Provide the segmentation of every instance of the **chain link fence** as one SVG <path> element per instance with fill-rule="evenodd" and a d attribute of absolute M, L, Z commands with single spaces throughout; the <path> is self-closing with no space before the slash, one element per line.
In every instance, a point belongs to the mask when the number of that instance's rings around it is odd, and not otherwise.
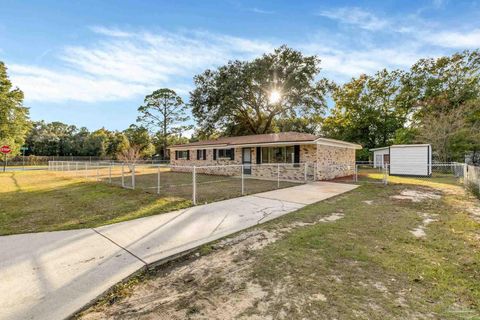
<path fill-rule="evenodd" d="M 164 197 L 190 199 L 195 204 L 199 204 L 289 187 L 312 181 L 327 181 L 347 183 L 375 183 L 379 184 L 400 183 L 408 183 L 412 181 L 427 180 L 435 182 L 457 184 L 463 183 L 476 194 L 480 194 L 480 168 L 459 163 L 435 163 L 431 164 L 409 163 L 403 163 L 401 167 L 393 167 L 389 165 L 376 167 L 371 163 L 361 163 L 354 165 L 321 165 L 309 163 L 291 164 L 258 164 L 236 165 L 182 166 L 176 166 L 167 164 L 129 163 L 122 163 L 110 161 L 49 161 L 49 170 L 66 176 L 99 181 L 129 189 L 138 189 Z"/>
<path fill-rule="evenodd" d="M 141 190 L 164 197 L 191 199 L 194 204 L 206 203 L 235 197 L 263 192 L 297 185 L 314 179 L 314 166 L 307 164 L 264 164 L 205 166 L 177 166 L 164 164 L 126 163 L 119 163 L 108 161 L 89 162 L 69 161 L 49 161 L 48 170 L 68 177 L 85 179 L 107 183 L 129 189 Z"/>

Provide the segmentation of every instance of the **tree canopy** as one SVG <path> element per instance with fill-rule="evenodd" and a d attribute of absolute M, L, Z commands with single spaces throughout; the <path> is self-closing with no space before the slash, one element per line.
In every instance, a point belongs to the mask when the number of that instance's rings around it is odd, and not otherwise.
<path fill-rule="evenodd" d="M 145 97 L 144 104 L 138 108 L 140 115 L 137 120 L 139 122 L 144 124 L 150 128 L 157 129 L 156 137 L 161 145 L 160 153 L 164 159 L 168 157 L 166 151 L 171 135 L 181 135 L 183 131 L 191 129 L 193 125 L 186 125 L 185 122 L 190 118 L 187 114 L 187 107 L 180 96 L 177 95 L 175 91 L 167 88 L 162 88 L 155 91 Z"/>
<path fill-rule="evenodd" d="M 24 94 L 19 88 L 13 88 L 12 84 L 8 77 L 7 69 L 4 63 L 0 61 L 0 145 L 9 145 L 13 151 L 13 154 L 17 154 L 24 143 L 26 135 L 30 127 L 29 117 L 29 109 L 23 105 Z"/>
<path fill-rule="evenodd" d="M 320 69 L 320 59 L 315 56 L 304 56 L 301 52 L 282 46 L 270 54 L 266 54 L 252 61 L 231 61 L 227 64 L 214 70 L 210 69 L 194 77 L 195 88 L 190 94 L 190 102 L 192 106 L 192 112 L 203 135 L 210 135 L 218 131 L 223 135 L 236 135 L 268 133 L 278 130 L 278 126 L 286 125 L 289 119 L 293 121 L 288 125 L 296 125 L 296 130 L 302 130 L 312 124 L 305 126 L 294 121 L 299 118 L 308 118 L 312 120 L 318 115 L 323 113 L 326 107 L 325 97 L 326 87 L 326 80 L 318 80 Z"/>
<path fill-rule="evenodd" d="M 335 104 L 328 117 L 323 121 L 322 132 L 327 136 L 359 143 L 368 149 L 376 147 L 387 146 L 393 143 L 431 143 L 436 159 L 443 161 L 463 161 L 466 151 L 479 152 L 480 148 L 479 132 L 480 110 L 479 100 L 480 96 L 480 57 L 479 50 L 455 53 L 451 56 L 418 60 L 408 71 L 396 70 L 392 71 L 382 70 L 371 76 L 363 75 L 344 84 L 333 86 L 332 97 Z M 364 152 L 365 157 L 369 154 Z"/>

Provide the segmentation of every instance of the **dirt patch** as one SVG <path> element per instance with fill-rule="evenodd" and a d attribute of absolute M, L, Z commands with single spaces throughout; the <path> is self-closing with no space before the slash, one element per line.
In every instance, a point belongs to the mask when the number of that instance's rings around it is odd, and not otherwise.
<path fill-rule="evenodd" d="M 363 200 L 365 201 L 361 201 L 366 204 L 371 205 L 373 204 L 373 200 Z"/>
<path fill-rule="evenodd" d="M 252 253 L 279 239 L 277 233 L 264 230 L 254 230 L 220 241 L 212 247 L 214 251 L 206 256 L 202 256 L 184 265 L 169 271 L 157 274 L 136 286 L 134 291 L 130 296 L 120 300 L 111 305 L 98 305 L 82 315 L 82 319 L 104 319 L 111 318 L 134 319 L 225 319 L 230 318 L 234 315 L 240 315 L 250 309 L 255 308 L 265 299 L 266 293 L 259 284 L 252 281 L 247 271 L 252 261 Z M 210 292 L 217 292 L 213 296 Z"/>
<path fill-rule="evenodd" d="M 319 223 L 333 222 L 338 220 L 344 218 L 344 213 L 340 212 L 336 212 L 312 222 L 296 222 L 292 224 L 287 228 L 285 228 L 278 231 L 289 231 L 293 228 L 299 227 L 310 226 L 315 225 Z"/>
<path fill-rule="evenodd" d="M 247 231 L 220 241 L 211 246 L 212 252 L 205 256 L 193 255 L 193 260 L 183 265 L 168 271 L 160 271 L 144 281 L 140 282 L 130 296 L 122 299 L 116 299 L 113 304 L 99 304 L 81 315 L 81 319 L 105 319 L 109 318 L 138 319 L 228 319 L 235 317 L 253 319 L 247 315 L 258 312 L 265 314 L 272 302 L 260 284 L 253 282 L 249 270 L 254 260 L 253 253 L 278 240 L 285 234 L 299 227 L 314 225 L 320 223 L 330 223 L 343 218 L 344 214 L 340 212 L 336 212 L 309 223 L 297 222 L 285 228 L 274 231 L 262 230 Z M 309 297 L 310 301 L 326 302 L 328 298 L 320 292 Z M 288 290 L 288 279 L 285 279 L 283 286 L 276 289 L 277 295 L 284 295 Z M 281 318 L 281 312 L 276 316 Z M 215 291 L 215 295 L 210 294 Z"/>
<path fill-rule="evenodd" d="M 438 221 L 438 220 L 434 218 L 439 215 L 420 213 L 423 218 L 422 223 L 414 229 L 410 231 L 412 235 L 413 235 L 417 238 L 422 238 L 426 237 L 426 233 L 425 230 L 428 225 L 433 222 Z"/>
<path fill-rule="evenodd" d="M 437 193 L 429 191 L 421 190 L 404 189 L 399 195 L 395 195 L 391 196 L 392 199 L 401 200 L 409 200 L 413 202 L 422 202 L 426 200 L 437 200 L 441 198 L 441 195 Z"/>

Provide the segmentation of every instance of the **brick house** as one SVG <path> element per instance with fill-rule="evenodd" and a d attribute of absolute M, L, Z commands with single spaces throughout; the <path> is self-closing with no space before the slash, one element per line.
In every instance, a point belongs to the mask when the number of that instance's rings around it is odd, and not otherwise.
<path fill-rule="evenodd" d="M 279 133 L 229 137 L 224 137 L 213 140 L 200 141 L 186 144 L 170 146 L 171 166 L 224 166 L 215 170 L 216 174 L 233 175 L 238 173 L 239 166 L 243 165 L 244 174 L 256 177 L 271 177 L 281 168 L 282 179 L 289 179 L 302 180 L 307 174 L 307 169 L 310 177 L 317 180 L 325 180 L 353 174 L 355 165 L 355 149 L 361 149 L 360 145 L 338 140 L 324 138 L 310 134 L 294 132 Z"/>

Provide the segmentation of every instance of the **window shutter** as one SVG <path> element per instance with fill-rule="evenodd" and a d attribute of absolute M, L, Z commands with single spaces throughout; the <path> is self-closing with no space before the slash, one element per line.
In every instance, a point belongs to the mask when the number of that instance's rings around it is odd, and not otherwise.
<path fill-rule="evenodd" d="M 204 149 L 203 150 L 203 160 L 207 160 L 206 151 L 208 150 Z"/>
<path fill-rule="evenodd" d="M 294 164 L 297 164 L 297 167 L 300 162 L 300 145 L 294 145 Z"/>
<path fill-rule="evenodd" d="M 190 150 L 187 150 L 187 160 L 190 160 Z"/>
<path fill-rule="evenodd" d="M 261 164 L 261 147 L 257 147 L 256 150 L 256 162 L 257 164 Z"/>
<path fill-rule="evenodd" d="M 232 150 L 229 152 L 231 152 L 230 156 L 230 160 L 234 160 L 235 158 L 235 149 L 233 148 L 229 149 Z"/>
<path fill-rule="evenodd" d="M 176 150 L 175 153 L 175 160 L 178 160 L 178 152 L 180 151 Z"/>
<path fill-rule="evenodd" d="M 217 149 L 213 149 L 213 160 L 216 160 L 217 158 Z"/>

